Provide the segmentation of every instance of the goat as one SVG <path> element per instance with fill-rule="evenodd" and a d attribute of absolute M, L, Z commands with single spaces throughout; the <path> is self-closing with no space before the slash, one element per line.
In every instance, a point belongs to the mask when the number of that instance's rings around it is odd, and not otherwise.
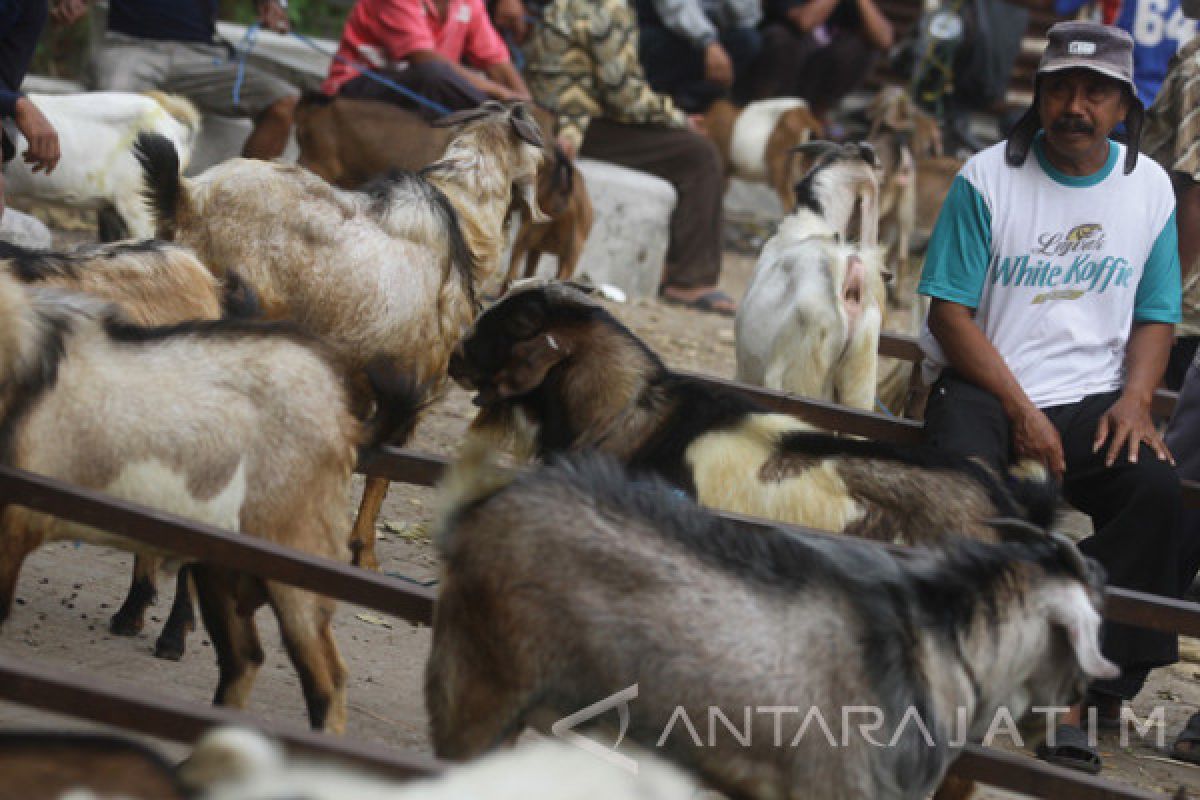
<path fill-rule="evenodd" d="M 635 469 L 656 472 L 707 506 L 871 538 L 886 538 L 915 545 L 937 542 L 949 532 L 986 538 L 995 536 L 986 520 L 996 515 L 1021 517 L 1041 526 L 1051 523 L 1058 490 L 1045 471 L 1016 481 L 1012 490 L 990 470 L 976 462 L 930 449 L 844 439 L 821 433 L 792 416 L 768 413 L 742 394 L 670 372 L 655 354 L 605 310 L 570 285 L 550 284 L 517 288 L 482 314 L 450 364 L 450 375 L 464 388 L 477 393 L 474 402 L 481 409 L 472 425 L 477 434 L 511 438 L 519 456 L 537 456 L 592 447 L 610 453 Z"/>
<path fill-rule="evenodd" d="M 0 800 L 37 800 L 76 796 L 80 793 L 127 798 L 153 798 L 157 800 L 185 800 L 186 795 L 176 776 L 173 766 L 156 751 L 132 739 L 95 733 L 32 731 L 0 731 L 0 773 L 5 777 L 0 786 Z"/>
<path fill-rule="evenodd" d="M 143 94 L 120 92 L 93 92 L 59 95 L 30 94 L 30 99 L 58 132 L 62 158 L 53 174 L 36 173 L 20 159 L 12 160 L 5 172 L 7 195 L 76 209 L 95 210 L 99 214 L 101 239 L 107 241 L 129 238 L 144 239 L 153 236 L 154 222 L 142 199 L 142 172 L 129 147 L 142 132 L 153 132 L 170 139 L 185 167 L 200 132 L 200 115 L 187 99 L 154 91 Z M 21 150 L 23 138 L 16 143 Z"/>
<path fill-rule="evenodd" d="M 149 240 L 82 247 L 71 252 L 36 251 L 0 242 L 0 264 L 12 275 L 27 286 L 50 287 L 86 293 L 116 304 L 127 319 L 140 326 L 163 326 L 193 320 L 211 320 L 223 316 L 241 318 L 256 316 L 256 302 L 235 272 L 227 272 L 225 288 L 187 249 L 161 241 Z M 131 586 L 125 601 L 110 620 L 110 630 L 117 635 L 132 636 L 143 630 L 145 611 L 157 594 L 157 575 L 163 560 L 151 554 L 136 555 Z M 179 575 L 178 590 L 168 619 L 156 644 L 156 655 L 175 661 L 183 657 L 187 632 L 194 629 L 194 615 L 185 572 Z"/>
<path fill-rule="evenodd" d="M 319 341 L 288 325 L 218 320 L 147 329 L 129 324 L 108 302 L 52 289 L 25 290 L 9 273 L 0 274 L 0 462 L 329 558 L 348 562 L 343 508 L 358 447 L 414 422 L 418 393 L 408 384 L 394 383 L 395 393 L 381 393 L 376 419 L 364 427 L 352 414 L 343 376 Z M 345 723 L 345 670 L 330 628 L 335 602 L 315 594 L 197 562 L 190 568 L 203 618 L 218 658 L 219 678 L 215 702 L 243 708 L 263 656 L 251 613 L 266 602 L 273 606 L 288 653 L 300 674 L 311 725 L 341 732 Z M 74 539 L 162 555 L 157 549 L 11 504 L 0 514 L 0 622 L 9 615 L 20 568 L 27 554 L 48 541 Z"/>
<path fill-rule="evenodd" d="M 793 185 L 790 154 L 794 147 L 821 136 L 824 128 L 803 99 L 785 97 L 753 102 L 741 109 L 726 100 L 717 100 L 705 114 L 704 123 L 706 134 L 717 146 L 725 166 L 726 175 L 749 181 L 768 184 L 777 194 L 786 213 L 794 208 Z"/>
<path fill-rule="evenodd" d="M 382 173 L 395 169 L 417 170 L 442 158 L 451 137 L 445 128 L 433 127 L 419 115 L 386 102 L 326 96 L 312 91 L 303 95 L 296 112 L 296 135 L 300 151 L 297 163 L 342 188 L 355 189 Z M 592 206 L 583 177 L 560 147 L 548 147 L 546 160 L 539 171 L 537 193 L 539 208 L 550 220 L 538 224 L 524 218 L 519 226 L 505 286 L 517 277 L 522 258 L 526 259 L 525 274 L 531 276 L 542 253 L 554 254 L 558 259 L 557 279 L 565 280 L 572 278 L 593 222 Z M 531 109 L 547 144 L 554 140 L 554 117 L 535 105 Z"/>
<path fill-rule="evenodd" d="M 1001 713 L 1020 720 L 1033 706 L 1062 706 L 1081 698 L 1090 678 L 1112 678 L 1119 671 L 1099 653 L 1103 572 L 1062 535 L 1031 532 L 1023 522 L 997 526 L 1000 544 L 963 541 L 950 548 L 896 552 L 862 541 L 770 530 L 749 536 L 744 526 L 718 518 L 677 496 L 663 480 L 641 474 L 636 481 L 602 453 L 572 454 L 511 479 L 495 475 L 484 457 L 469 452 L 447 479 L 436 543 L 443 569 L 424 688 L 435 755 L 452 760 L 468 760 L 519 734 L 526 725 L 548 733 L 553 720 L 598 720 L 600 710 L 621 707 L 621 733 L 688 769 L 728 797 L 916 800 L 932 793 L 968 737 L 981 737 Z"/>
<path fill-rule="evenodd" d="M 150 135 L 139 138 L 136 152 L 145 169 L 162 236 L 189 245 L 218 276 L 236 268 L 257 294 L 268 318 L 292 318 L 304 328 L 327 339 L 352 375 L 358 375 L 356 403 L 368 405 L 370 394 L 361 377 L 368 367 L 416 377 L 419 386 L 440 387 L 452 349 L 476 314 L 476 292 L 500 267 L 504 224 L 514 197 L 524 203 L 534 222 L 544 221 L 535 201 L 536 173 L 544 150 L 541 134 L 523 106 L 488 105 L 445 117 L 442 123 L 457 127 L 443 157 L 417 174 L 395 172 L 355 192 L 336 189 L 305 168 L 238 158 L 213 167 L 194 179 L 181 179 L 169 143 Z M 387 480 L 370 477 L 351 540 L 355 564 L 379 568 L 374 549 L 374 524 L 387 490 Z"/>
<path fill-rule="evenodd" d="M 874 408 L 878 361 L 877 348 L 886 302 L 884 271 L 875 241 L 878 205 L 878 164 L 873 148 L 860 144 L 835 145 L 823 142 L 802 145 L 799 151 L 814 158 L 813 166 L 796 188 L 797 207 L 763 249 L 737 315 L 735 325 L 738 380 L 869 410 Z M 861 207 L 861 243 L 844 241 L 855 207 Z"/>
<path fill-rule="evenodd" d="M 277 745 L 256 732 L 234 728 L 220 728 L 205 735 L 180 767 L 180 776 L 197 800 L 268 800 L 285 797 L 301 800 L 344 800 L 348 797 L 375 800 L 460 800 L 465 797 L 499 800 L 695 800 L 698 784 L 683 772 L 647 753 L 638 752 L 637 769 L 631 772 L 566 743 L 548 740 L 526 743 L 509 752 L 494 754 L 473 764 L 452 767 L 443 774 L 426 779 L 399 783 L 344 767 L 303 759 L 287 759 Z"/>

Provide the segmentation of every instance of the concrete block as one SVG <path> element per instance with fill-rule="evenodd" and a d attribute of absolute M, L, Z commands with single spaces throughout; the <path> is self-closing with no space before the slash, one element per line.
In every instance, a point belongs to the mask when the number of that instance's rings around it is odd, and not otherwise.
<path fill-rule="evenodd" d="M 607 163 L 581 158 L 577 165 L 587 184 L 595 215 L 593 227 L 578 266 L 576 279 L 596 285 L 606 284 L 619 288 L 631 299 L 656 295 L 664 267 L 668 241 L 669 220 L 677 201 L 676 191 L 669 183 L 655 176 Z M 538 275 L 552 278 L 557 259 L 551 256 L 544 256 L 539 264 Z"/>

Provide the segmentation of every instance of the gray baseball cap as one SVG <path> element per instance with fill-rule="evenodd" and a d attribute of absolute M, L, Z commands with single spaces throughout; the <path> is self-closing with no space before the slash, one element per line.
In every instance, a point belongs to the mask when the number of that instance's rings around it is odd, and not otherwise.
<path fill-rule="evenodd" d="M 1144 112 L 1133 78 L 1133 40 L 1129 33 L 1119 28 L 1086 21 L 1065 21 L 1054 24 L 1047 32 L 1048 41 L 1037 70 L 1037 76 L 1070 69 L 1085 69 L 1105 75 L 1122 83 L 1128 90 L 1130 109 L 1125 121 L 1128 137 L 1125 173 L 1131 172 L 1135 165 Z M 1005 157 L 1010 165 L 1019 166 L 1024 162 L 1033 139 L 1040 128 L 1035 84 L 1035 99 L 1033 105 L 1016 125 L 1008 138 Z"/>

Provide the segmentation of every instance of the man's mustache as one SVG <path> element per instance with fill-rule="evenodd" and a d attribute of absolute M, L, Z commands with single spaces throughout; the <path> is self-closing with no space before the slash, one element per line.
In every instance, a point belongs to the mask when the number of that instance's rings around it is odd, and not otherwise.
<path fill-rule="evenodd" d="M 1085 119 L 1078 117 L 1068 117 L 1059 117 L 1051 125 L 1051 131 L 1062 133 L 1080 133 L 1090 135 L 1095 132 L 1095 126 L 1089 123 Z"/>

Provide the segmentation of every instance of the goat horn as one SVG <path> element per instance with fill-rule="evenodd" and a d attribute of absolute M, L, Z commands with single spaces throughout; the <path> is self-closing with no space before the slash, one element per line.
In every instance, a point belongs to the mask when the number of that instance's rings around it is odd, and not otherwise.
<path fill-rule="evenodd" d="M 488 107 L 490 103 L 486 103 L 482 106 L 475 108 L 458 111 L 445 115 L 430 123 L 434 127 L 449 127 L 458 125 L 486 117 L 493 113 L 497 109 Z"/>
<path fill-rule="evenodd" d="M 1078 578 L 1086 581 L 1088 574 L 1088 569 L 1082 554 L 1073 542 L 1063 534 L 1058 532 L 1050 532 L 1050 538 L 1055 544 L 1058 551 Z"/>

